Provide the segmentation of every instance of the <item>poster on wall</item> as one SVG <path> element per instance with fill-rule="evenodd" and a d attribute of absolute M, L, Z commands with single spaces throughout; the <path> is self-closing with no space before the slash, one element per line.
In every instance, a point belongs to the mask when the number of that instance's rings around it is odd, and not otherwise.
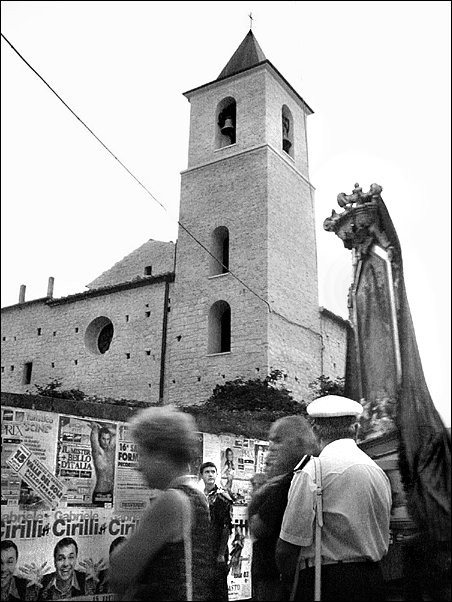
<path fill-rule="evenodd" d="M 112 423 L 66 416 L 59 416 L 59 423 L 56 462 L 56 475 L 67 487 L 67 506 L 96 506 L 109 508 L 113 506 L 116 453 L 116 437 L 117 425 Z"/>
<path fill-rule="evenodd" d="M 44 463 L 39 460 L 39 458 L 24 445 L 20 445 L 7 460 L 8 466 L 13 469 L 30 488 L 49 504 L 52 509 L 56 508 L 61 501 L 65 492 L 65 487 L 63 483 L 48 470 Z"/>
<path fill-rule="evenodd" d="M 241 600 L 251 598 L 251 569 L 252 547 L 248 523 L 247 511 L 246 506 L 234 505 L 232 509 L 232 532 L 228 541 L 229 553 L 228 594 L 229 601 Z"/>
<path fill-rule="evenodd" d="M 269 445 L 268 442 L 262 441 L 255 441 L 255 472 L 260 473 L 264 472 L 265 467 L 266 457 L 268 453 L 268 449 Z"/>
<path fill-rule="evenodd" d="M 2 438 L 1 471 L 1 506 L 18 506 L 25 509 L 36 509 L 48 506 L 48 502 L 27 482 L 20 475 L 7 461 L 14 453 L 22 445 L 53 474 L 55 469 L 55 449 L 58 430 L 58 419 L 55 414 L 34 410 L 3 407 L 1 411 L 1 434 Z"/>
<path fill-rule="evenodd" d="M 214 463 L 218 470 L 219 476 L 221 473 L 221 466 L 220 437 L 217 435 L 207 433 L 203 433 L 203 462 L 209 461 Z"/>
<path fill-rule="evenodd" d="M 138 453 L 136 444 L 132 440 L 129 424 L 121 424 L 118 429 L 119 435 L 117 449 L 117 466 L 115 496 L 114 507 L 118 512 L 142 512 L 151 498 L 155 496 L 156 492 L 149 489 L 138 470 Z"/>
<path fill-rule="evenodd" d="M 238 437 L 231 435 L 220 435 L 220 475 L 222 487 L 226 489 L 234 500 L 234 503 L 238 503 L 247 504 L 250 498 L 249 493 L 250 490 L 249 482 L 255 471 L 255 451 L 254 440 Z"/>
<path fill-rule="evenodd" d="M 98 601 L 114 600 L 107 577 L 110 553 L 136 529 L 145 507 L 156 492 L 148 489 L 137 470 L 138 454 L 127 423 L 100 420 L 28 409 L 2 407 L 2 485 L 1 540 L 8 545 L 3 551 L 10 560 L 9 570 L 1 577 L 7 591 L 18 593 L 18 600 L 52 599 L 60 595 L 55 590 L 59 583 L 73 583 L 65 598 Z M 251 577 L 250 572 L 252 547 L 248 526 L 246 501 L 250 498 L 250 478 L 262 463 L 267 443 L 234 436 L 198 433 L 198 458 L 192 468 L 193 474 L 202 461 L 213 461 L 225 479 L 227 469 L 233 470 L 233 485 L 236 497 L 231 509 L 233 526 L 229 541 L 230 556 L 228 582 L 230 601 L 250 599 L 251 595 Z M 69 566 L 62 572 L 63 563 L 58 558 L 70 558 Z M 228 447 L 233 455 L 225 453 Z"/>
<path fill-rule="evenodd" d="M 125 423 L 115 423 L 33 410 L 6 408 L 2 409 L 2 503 L 1 520 L 2 562 L 7 560 L 7 569 L 2 565 L 2 598 L 22 600 L 46 600 L 66 598 L 73 600 L 110 601 L 115 599 L 110 590 L 107 571 L 111 552 L 128 538 L 139 522 L 142 513 L 135 509 L 123 514 L 113 508 L 113 492 L 119 461 L 116 443 L 118 424 L 127 427 Z M 24 496 L 25 485 L 30 493 L 31 501 Z M 133 467 L 129 465 L 129 472 L 137 474 Z"/>
<path fill-rule="evenodd" d="M 199 471 L 200 467 L 203 462 L 204 437 L 203 433 L 198 432 L 196 435 L 196 447 L 195 456 L 190 466 L 190 474 L 199 479 Z"/>
<path fill-rule="evenodd" d="M 11 509 L 8 513 L 2 513 L 1 537 L 3 544 L 2 555 L 9 559 L 8 570 L 2 572 L 2 585 L 11 592 L 16 588 L 17 600 L 48 600 L 66 598 L 77 600 L 113 600 L 108 579 L 107 569 L 112 552 L 128 538 L 138 524 L 138 517 L 125 517 L 114 514 L 110 509 L 90 508 L 88 509 L 59 509 L 55 511 L 18 513 Z M 63 597 L 61 593 L 65 586 L 70 586 Z"/>

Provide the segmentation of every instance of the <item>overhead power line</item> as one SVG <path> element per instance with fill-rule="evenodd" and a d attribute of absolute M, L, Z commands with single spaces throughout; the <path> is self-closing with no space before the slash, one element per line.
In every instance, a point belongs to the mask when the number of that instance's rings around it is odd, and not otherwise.
<path fill-rule="evenodd" d="M 110 149 L 94 132 L 77 114 L 54 89 L 24 57 L 6 37 L 2 32 L 0 35 L 17 55 L 50 90 L 70 112 L 83 126 L 121 166 L 145 191 L 155 202 L 175 220 L 180 227 L 185 232 L 225 270 L 243 286 L 264 303 L 266 304 L 269 312 L 279 316 L 286 321 L 290 323 L 298 326 L 317 335 L 319 334 L 310 328 L 291 320 L 273 309 L 268 301 L 262 297 L 226 266 L 200 241 L 196 237 L 188 228 L 181 223 L 179 219 L 174 217 L 164 204 L 156 197 Z"/>

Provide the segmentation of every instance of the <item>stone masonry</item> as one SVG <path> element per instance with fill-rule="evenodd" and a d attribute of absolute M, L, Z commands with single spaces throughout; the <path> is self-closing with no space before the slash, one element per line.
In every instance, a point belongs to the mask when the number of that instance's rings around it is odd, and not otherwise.
<path fill-rule="evenodd" d="M 159 398 L 163 320 L 165 295 L 165 281 L 137 287 L 126 287 L 86 293 L 52 301 L 43 299 L 2 309 L 2 390 L 17 393 L 28 391 L 36 393 L 35 383 L 44 386 L 55 379 L 61 381 L 64 389 L 80 389 L 86 394 L 157 402 Z M 88 348 L 86 338 L 89 324 L 103 315 L 113 323 L 114 332 L 110 349 L 104 354 L 95 354 Z M 31 363 L 31 383 L 25 383 L 25 363 Z"/>
<path fill-rule="evenodd" d="M 2 390 L 17 393 L 36 392 L 34 384 L 44 386 L 54 379 L 61 380 L 63 389 L 78 388 L 91 395 L 180 404 L 206 401 L 216 385 L 238 378 L 264 378 L 273 368 L 284 372 L 286 385 L 298 400 L 309 398 L 309 383 L 322 374 L 333 377 L 345 375 L 346 322 L 323 308 L 319 312 L 313 189 L 309 181 L 306 121 L 312 110 L 264 56 L 251 31 L 218 79 L 185 93 L 191 105 L 188 164 L 181 176 L 180 227 L 177 243 L 149 240 L 87 285 L 90 290 L 61 299 L 44 298 L 2 308 Z M 230 307 L 230 347 L 214 353 L 209 345 L 213 335 L 209 316 L 217 303 Z M 214 230 L 228 231 L 228 271 L 212 273 L 212 258 L 207 251 L 214 249 Z M 219 145 L 219 109 L 231 101 L 235 103 L 235 142 Z M 290 153 L 283 149 L 282 115 L 289 116 L 291 144 Z M 111 337 L 109 348 L 99 352 L 99 342 L 109 328 Z"/>

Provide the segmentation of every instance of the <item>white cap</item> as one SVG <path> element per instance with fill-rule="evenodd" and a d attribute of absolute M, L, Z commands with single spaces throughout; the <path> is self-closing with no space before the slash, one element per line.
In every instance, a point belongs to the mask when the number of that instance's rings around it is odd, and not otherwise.
<path fill-rule="evenodd" d="M 316 399 L 309 404 L 306 409 L 309 416 L 313 418 L 327 418 L 345 416 L 352 416 L 356 417 L 360 416 L 363 411 L 363 408 L 361 404 L 349 398 L 335 395 L 328 395 L 317 399 Z"/>

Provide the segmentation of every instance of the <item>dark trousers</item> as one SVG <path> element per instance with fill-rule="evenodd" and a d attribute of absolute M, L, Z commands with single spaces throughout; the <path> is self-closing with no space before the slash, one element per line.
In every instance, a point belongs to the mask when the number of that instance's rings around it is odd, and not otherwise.
<path fill-rule="evenodd" d="M 354 601 L 359 602 L 376 601 L 381 602 L 386 600 L 384 581 L 379 563 L 366 562 L 362 563 L 342 563 L 322 566 L 321 577 L 321 602 Z M 315 567 L 300 571 L 297 591 L 295 600 L 302 602 L 312 602 L 314 597 Z"/>
<path fill-rule="evenodd" d="M 227 583 L 228 567 L 227 563 L 218 563 L 217 561 L 214 571 L 214 594 L 212 600 L 216 602 L 228 602 L 228 587 Z"/>
<path fill-rule="evenodd" d="M 282 584 L 279 578 L 274 577 L 266 579 L 262 578 L 253 579 L 253 602 L 278 602 L 286 600 Z"/>

